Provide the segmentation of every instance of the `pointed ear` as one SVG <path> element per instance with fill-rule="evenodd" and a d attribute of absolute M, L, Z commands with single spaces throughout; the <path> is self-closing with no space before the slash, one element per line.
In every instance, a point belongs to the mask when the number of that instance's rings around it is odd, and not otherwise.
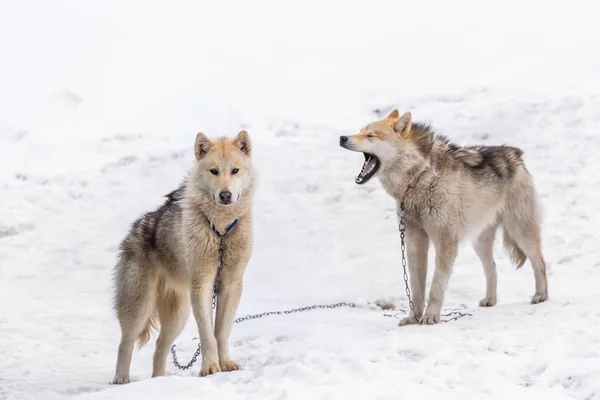
<path fill-rule="evenodd" d="M 250 156 L 252 151 L 252 147 L 250 137 L 247 131 L 243 130 L 238 133 L 238 134 L 234 140 L 234 145 L 239 148 L 242 152 L 248 156 Z"/>
<path fill-rule="evenodd" d="M 202 133 L 198 133 L 196 138 L 194 150 L 195 150 L 195 154 L 196 160 L 200 160 L 202 158 L 206 155 L 213 145 L 213 143 L 206 135 Z"/>
<path fill-rule="evenodd" d="M 396 109 L 394 109 L 387 117 L 387 119 L 398 119 L 399 117 L 399 111 Z"/>
<path fill-rule="evenodd" d="M 407 112 L 401 116 L 394 126 L 394 130 L 395 132 L 403 134 L 408 132 L 411 130 L 412 122 L 412 117 L 410 112 Z"/>

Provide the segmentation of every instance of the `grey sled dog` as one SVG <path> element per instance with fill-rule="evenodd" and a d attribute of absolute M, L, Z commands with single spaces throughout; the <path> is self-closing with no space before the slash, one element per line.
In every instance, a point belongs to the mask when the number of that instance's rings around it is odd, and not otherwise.
<path fill-rule="evenodd" d="M 475 250 L 483 265 L 486 279 L 486 297 L 479 302 L 482 307 L 494 306 L 497 301 L 497 276 L 492 251 L 496 231 L 501 225 L 504 235 L 504 245 L 511 259 L 520 268 L 528 257 L 533 267 L 535 279 L 535 293 L 530 301 L 534 304 L 548 300 L 548 287 L 545 262 L 541 251 L 540 218 L 537 196 L 531 176 L 525 167 L 520 149 L 506 146 L 481 146 L 461 147 L 454 145 L 442 136 L 436 135 L 428 125 L 413 123 L 409 111 L 401 116 L 396 109 L 385 119 L 368 124 L 357 135 L 340 137 L 340 145 L 346 149 L 364 153 L 365 162 L 355 182 L 362 185 L 374 176 L 378 176 L 384 188 L 396 201 L 400 213 L 400 204 L 404 201 L 408 265 L 415 312 L 400 321 L 400 325 L 439 323 L 445 292 L 460 241 L 472 237 Z M 436 255 L 434 272 L 427 307 L 425 311 L 425 296 L 429 242 L 434 245 Z"/>
<path fill-rule="evenodd" d="M 183 185 L 168 195 L 167 201 L 155 211 L 147 213 L 133 224 L 129 233 L 121 244 L 119 260 L 115 268 L 114 279 L 115 290 L 114 305 L 122 332 L 113 384 L 121 384 L 130 382 L 130 368 L 132 353 L 136 340 L 143 344 L 149 340 L 151 331 L 161 324 L 153 360 L 153 377 L 165 375 L 166 362 L 170 347 L 185 325 L 191 304 L 202 344 L 202 365 L 200 375 L 239 370 L 239 365 L 230 359 L 228 341 L 242 290 L 242 278 L 251 254 L 253 238 L 251 208 L 254 178 L 250 156 L 252 151 L 250 137 L 246 131 L 242 131 L 232 140 L 222 138 L 213 142 L 202 133 L 198 134 L 195 143 L 196 162 Z M 220 235 L 226 234 L 220 289 L 218 294 L 215 325 L 213 330 L 212 294 L 219 261 Z M 235 226 L 228 230 L 237 219 Z"/>

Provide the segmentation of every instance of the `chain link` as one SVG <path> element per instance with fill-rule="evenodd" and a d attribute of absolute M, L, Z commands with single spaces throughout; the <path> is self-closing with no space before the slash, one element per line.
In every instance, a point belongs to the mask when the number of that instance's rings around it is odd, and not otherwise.
<path fill-rule="evenodd" d="M 467 316 L 471 316 L 473 315 L 462 310 L 467 310 L 467 305 L 461 304 L 459 308 L 447 309 L 447 312 L 440 314 L 440 321 L 443 323 L 451 322 Z M 402 316 L 406 316 L 409 312 L 409 310 L 400 310 L 394 314 L 390 314 L 388 313 L 382 315 L 385 317 L 391 317 L 399 319 Z"/>
<path fill-rule="evenodd" d="M 173 362 L 176 367 L 181 370 L 186 370 L 190 368 L 196 363 L 197 359 L 201 352 L 201 349 L 200 342 L 193 356 L 189 362 L 185 365 L 181 365 L 178 360 L 176 352 L 176 345 L 174 344 L 172 345 L 171 350 L 170 350 L 173 357 Z M 191 340 L 194 340 L 199 338 L 195 338 Z"/>
<path fill-rule="evenodd" d="M 225 243 L 225 236 L 219 234 L 220 238 L 220 241 L 218 257 L 218 265 L 214 283 L 213 286 L 213 294 L 212 299 L 213 309 L 215 309 L 217 304 L 217 296 L 221 288 L 221 277 L 224 263 Z"/>
<path fill-rule="evenodd" d="M 409 304 L 410 309 L 416 316 L 412 299 L 407 268 L 406 250 L 405 229 L 405 220 L 404 222 L 405 210 L 404 204 L 403 200 L 400 204 L 400 209 L 401 211 L 400 216 L 399 227 L 401 242 L 401 257 L 403 272 L 403 277 L 405 284 L 405 289 Z"/>
<path fill-rule="evenodd" d="M 281 311 L 274 311 L 264 312 L 259 314 L 249 315 L 235 319 L 233 323 L 238 323 L 250 320 L 255 319 L 273 315 L 287 315 L 295 313 L 302 312 L 319 309 L 332 309 L 342 307 L 346 307 L 355 308 L 355 303 L 340 302 L 326 305 L 315 305 L 297 308 L 289 310 Z"/>

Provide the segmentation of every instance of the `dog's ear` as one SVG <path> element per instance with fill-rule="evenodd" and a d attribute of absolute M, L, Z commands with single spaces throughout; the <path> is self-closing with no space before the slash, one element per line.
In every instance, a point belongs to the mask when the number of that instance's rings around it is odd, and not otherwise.
<path fill-rule="evenodd" d="M 410 132 L 412 125 L 412 117 L 410 112 L 406 112 L 406 113 L 402 115 L 394 125 L 394 131 L 401 134 L 405 134 L 409 132 Z"/>
<path fill-rule="evenodd" d="M 394 109 L 387 117 L 387 119 L 398 119 L 399 117 L 399 111 L 396 109 Z"/>
<path fill-rule="evenodd" d="M 205 156 L 211 148 L 213 146 L 213 142 L 204 134 L 200 132 L 197 135 L 195 143 L 195 148 L 194 146 L 196 160 L 199 160 Z"/>
<path fill-rule="evenodd" d="M 247 131 L 243 130 L 238 133 L 234 140 L 234 145 L 239 148 L 242 152 L 248 156 L 250 156 L 252 151 L 252 147 L 250 137 Z"/>

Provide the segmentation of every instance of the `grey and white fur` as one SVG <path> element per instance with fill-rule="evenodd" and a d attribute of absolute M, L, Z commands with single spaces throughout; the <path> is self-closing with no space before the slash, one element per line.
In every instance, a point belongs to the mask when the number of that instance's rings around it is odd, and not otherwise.
<path fill-rule="evenodd" d="M 152 330 L 160 328 L 153 360 L 153 377 L 165 375 L 166 362 L 170 347 L 185 325 L 191 306 L 197 324 L 202 347 L 202 364 L 200 376 L 239 369 L 239 365 L 230 359 L 228 341 L 242 289 L 242 278 L 251 254 L 252 244 L 252 218 L 251 207 L 254 183 L 254 175 L 250 158 L 252 149 L 249 135 L 243 130 L 232 140 L 223 138 L 213 141 L 201 133 L 197 135 L 195 146 L 196 161 L 184 184 L 168 195 L 165 203 L 156 210 L 145 214 L 133 224 L 129 233 L 121 244 L 119 258 L 114 274 L 114 306 L 122 332 L 113 384 L 121 384 L 130 382 L 130 366 L 135 342 L 146 343 L 150 338 Z M 217 270 L 220 238 L 210 227 L 211 222 L 221 234 L 237 219 L 237 224 L 226 236 L 226 244 L 214 327 L 212 303 L 213 285 Z"/>
<path fill-rule="evenodd" d="M 410 284 L 415 312 L 400 321 L 400 325 L 439 323 L 447 285 L 461 240 L 472 240 L 474 248 L 483 265 L 486 279 L 486 294 L 479 304 L 484 307 L 493 306 L 497 303 L 497 275 L 493 252 L 493 243 L 497 229 L 502 228 L 505 248 L 518 269 L 528 258 L 533 268 L 535 280 L 535 292 L 531 299 L 534 304 L 548 300 L 548 286 L 545 263 L 541 249 L 541 220 L 537 196 L 532 177 L 524 165 L 521 149 L 507 146 L 456 146 L 443 137 L 434 133 L 430 126 L 412 122 L 412 116 L 408 112 L 401 116 L 395 109 L 389 116 L 366 126 L 356 135 L 340 137 L 340 145 L 346 149 L 365 153 L 365 163 L 355 182 L 362 185 L 376 175 L 385 189 L 396 201 L 400 214 L 400 204 L 404 202 L 406 229 L 407 253 L 410 275 Z M 435 249 L 435 268 L 426 309 L 425 303 L 428 251 L 431 242 Z"/>

